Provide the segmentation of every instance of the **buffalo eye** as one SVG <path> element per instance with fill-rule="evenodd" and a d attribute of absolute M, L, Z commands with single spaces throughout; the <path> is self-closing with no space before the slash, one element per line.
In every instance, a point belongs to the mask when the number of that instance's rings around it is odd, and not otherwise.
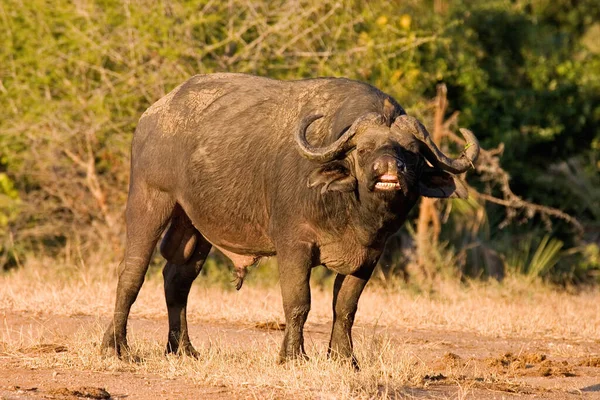
<path fill-rule="evenodd" d="M 373 151 L 374 149 L 374 148 L 373 144 L 367 144 L 363 146 L 362 146 L 356 150 L 359 156 L 363 156 Z"/>

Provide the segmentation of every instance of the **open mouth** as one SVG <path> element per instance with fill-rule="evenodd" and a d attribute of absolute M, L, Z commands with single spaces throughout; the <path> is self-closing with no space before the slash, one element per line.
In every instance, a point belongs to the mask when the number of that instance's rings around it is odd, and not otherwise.
<path fill-rule="evenodd" d="M 402 187 L 401 186 L 397 176 L 388 174 L 383 174 L 385 175 L 380 176 L 377 181 L 375 185 L 375 190 L 391 191 L 398 190 Z"/>

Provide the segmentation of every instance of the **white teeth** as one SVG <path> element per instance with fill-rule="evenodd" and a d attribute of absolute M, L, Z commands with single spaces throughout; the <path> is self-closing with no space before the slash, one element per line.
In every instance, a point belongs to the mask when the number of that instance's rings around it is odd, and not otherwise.
<path fill-rule="evenodd" d="M 400 188 L 400 184 L 397 182 L 378 182 L 375 184 L 375 188 L 377 189 L 384 190 L 391 190 L 398 189 Z"/>

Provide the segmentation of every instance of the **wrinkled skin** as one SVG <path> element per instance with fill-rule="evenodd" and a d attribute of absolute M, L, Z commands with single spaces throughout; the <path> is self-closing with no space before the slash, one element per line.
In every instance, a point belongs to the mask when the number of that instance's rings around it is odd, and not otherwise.
<path fill-rule="evenodd" d="M 239 74 L 216 74 L 193 77 L 149 108 L 140 119 L 132 144 L 131 180 L 126 212 L 127 246 L 120 270 L 114 317 L 104 336 L 102 347 L 104 353 L 121 356 L 127 349 L 126 327 L 129 311 L 141 288 L 151 255 L 161 234 L 169 226 L 161 245 L 161 252 L 167 261 L 163 272 L 169 320 L 168 352 L 198 355 L 189 340 L 186 318 L 186 307 L 189 290 L 212 246 L 216 247 L 232 260 L 237 272 L 239 290 L 247 267 L 264 256 L 277 256 L 286 325 L 279 361 L 306 356 L 303 339 L 303 327 L 310 309 L 310 274 L 313 267 L 323 265 L 337 273 L 334 289 L 332 330 L 328 353 L 330 357 L 357 362 L 353 355 L 351 331 L 359 299 L 388 237 L 398 230 L 420 195 L 439 197 L 464 197 L 466 193 L 460 181 L 437 166 L 416 135 L 418 125 L 391 97 L 368 85 L 350 80 L 330 78 L 285 82 Z M 351 134 L 351 138 L 333 152 L 320 151 Z M 422 153 L 426 154 L 434 167 L 428 166 Z"/>

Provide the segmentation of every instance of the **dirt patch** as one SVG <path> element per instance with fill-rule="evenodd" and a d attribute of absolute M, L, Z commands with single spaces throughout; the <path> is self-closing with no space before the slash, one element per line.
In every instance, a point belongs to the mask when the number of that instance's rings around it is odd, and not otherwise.
<path fill-rule="evenodd" d="M 0 386 L 0 398 L 17 399 L 55 398 L 60 400 L 77 398 L 154 399 L 204 398 L 213 399 L 250 398 L 336 398 L 335 394 L 322 383 L 299 389 L 301 374 L 335 377 L 339 375 L 357 385 L 367 373 L 378 379 L 377 392 L 358 392 L 368 397 L 407 398 L 474 398 L 487 400 L 506 398 L 507 394 L 521 398 L 568 399 L 594 398 L 599 393 L 600 370 L 595 357 L 582 358 L 583 354 L 600 354 L 600 343 L 582 342 L 539 338 L 502 338 L 448 330 L 383 328 L 361 325 L 356 326 L 354 336 L 359 360 L 365 367 L 359 374 L 345 375 L 324 359 L 330 328 L 328 324 L 307 324 L 306 329 L 307 350 L 312 360 L 306 367 L 301 364 L 276 365 L 276 355 L 282 336 L 283 324 L 268 320 L 263 323 L 212 323 L 199 321 L 190 324 L 191 340 L 202 353 L 198 360 L 185 357 L 164 356 L 164 342 L 166 338 L 166 321 L 131 318 L 129 331 L 135 338 L 133 351 L 142 361 L 136 362 L 100 360 L 97 347 L 101 338 L 100 327 L 103 321 L 84 316 L 73 316 L 12 314 L 8 312 L 3 315 L 12 332 L 21 332 L 23 326 L 35 333 L 34 321 L 43 321 L 40 330 L 42 338 L 34 344 L 20 338 L 16 347 L 8 334 L 0 345 Z M 397 384 L 381 376 L 393 372 L 393 368 L 402 368 L 408 379 Z M 407 359 L 396 364 L 387 354 L 391 349 L 402 349 L 399 355 Z M 371 353 L 373 360 L 388 357 L 382 365 L 365 362 Z M 230 377 L 236 374 L 245 376 L 235 381 Z M 288 381 L 294 383 L 292 388 L 284 384 Z"/>
<path fill-rule="evenodd" d="M 448 352 L 442 357 L 441 362 L 449 366 L 453 367 L 457 367 L 463 365 L 464 363 L 461 357 L 458 355 L 454 353 Z"/>
<path fill-rule="evenodd" d="M 433 370 L 438 371 L 451 371 L 464 366 L 466 362 L 459 355 L 451 352 L 447 352 L 442 356 L 432 362 L 431 366 Z"/>
<path fill-rule="evenodd" d="M 18 349 L 20 353 L 31 355 L 39 354 L 54 353 L 59 353 L 68 351 L 68 348 L 64 345 L 48 343 L 44 343 Z"/>
<path fill-rule="evenodd" d="M 572 377 L 576 376 L 573 368 L 567 360 L 559 361 L 553 361 L 547 358 L 546 354 L 536 353 L 525 353 L 520 355 L 516 355 L 512 353 L 506 353 L 496 357 L 487 359 L 486 361 L 489 367 L 493 368 L 498 374 L 511 374 L 517 376 L 533 376 L 550 377 L 555 376 Z"/>
<path fill-rule="evenodd" d="M 39 388 L 35 387 L 22 387 L 17 385 L 13 385 L 5 388 L 6 389 L 20 394 L 30 392 L 37 392 Z"/>
<path fill-rule="evenodd" d="M 129 372 L 117 372 L 113 373 L 58 369 L 31 369 L 13 365 L 5 369 L 0 362 L 0 375 L 7 386 L 0 386 L 0 399 L 20 400 L 43 399 L 55 399 L 60 400 L 80 398 L 106 399 L 106 398 L 127 400 L 136 399 L 153 400 L 198 398 L 212 400 L 218 400 L 249 397 L 250 396 L 236 396 L 234 392 L 218 385 L 211 387 L 192 384 L 189 379 L 167 379 L 151 374 L 142 375 Z M 93 396 L 106 396 L 105 391 L 111 397 L 90 397 Z M 22 385 L 14 385 L 13 382 L 22 382 Z M 237 392 L 243 394 L 243 389 Z"/>
<path fill-rule="evenodd" d="M 509 352 L 494 358 L 490 358 L 486 361 L 490 367 L 506 368 L 519 369 L 524 369 L 529 368 L 533 365 L 538 364 L 546 360 L 546 355 L 538 353 L 527 353 L 520 355 L 515 355 Z"/>
<path fill-rule="evenodd" d="M 595 367 L 600 368 L 600 357 L 592 357 L 583 361 L 578 364 L 579 366 L 590 367 Z"/>
<path fill-rule="evenodd" d="M 432 375 L 430 375 L 428 374 L 423 377 L 422 380 L 424 383 L 429 382 L 435 382 L 442 381 L 447 379 L 447 377 L 440 373 Z"/>
<path fill-rule="evenodd" d="M 276 321 L 269 321 L 267 322 L 260 322 L 256 323 L 254 327 L 261 330 L 272 331 L 284 331 L 286 326 L 285 323 L 281 323 Z"/>
<path fill-rule="evenodd" d="M 527 395 L 528 394 L 532 394 L 540 391 L 539 389 L 537 390 L 528 385 L 517 383 L 503 382 L 487 381 L 482 378 L 472 380 L 471 384 L 473 388 L 483 389 L 493 391 Z M 469 382 L 466 379 L 465 382 Z"/>
<path fill-rule="evenodd" d="M 575 377 L 576 375 L 573 368 L 567 361 L 557 362 L 547 360 L 542 363 L 539 366 L 534 372 L 535 375 L 549 377 L 554 376 Z"/>
<path fill-rule="evenodd" d="M 76 397 L 80 398 L 101 399 L 110 399 L 111 395 L 103 388 L 89 387 L 83 387 L 76 389 L 71 389 L 62 387 L 60 388 L 53 389 L 48 392 L 50 395 L 62 397 Z"/>

